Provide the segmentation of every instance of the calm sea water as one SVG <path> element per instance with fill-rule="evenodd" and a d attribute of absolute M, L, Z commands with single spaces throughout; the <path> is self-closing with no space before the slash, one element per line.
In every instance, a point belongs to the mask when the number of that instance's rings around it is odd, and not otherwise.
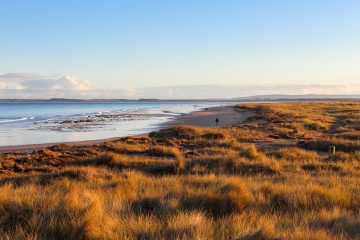
<path fill-rule="evenodd" d="M 73 141 L 92 140 L 126 136 L 146 133 L 158 129 L 161 124 L 172 119 L 181 114 L 188 113 L 208 107 L 232 104 L 229 102 L 226 103 L 222 102 L 123 102 L 67 103 L 0 103 L 0 146 L 65 142 Z"/>

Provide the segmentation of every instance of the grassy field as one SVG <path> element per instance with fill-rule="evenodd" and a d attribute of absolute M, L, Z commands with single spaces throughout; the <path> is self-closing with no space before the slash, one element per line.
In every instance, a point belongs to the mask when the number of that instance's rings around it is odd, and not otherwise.
<path fill-rule="evenodd" d="M 149 137 L 135 138 L 131 137 L 92 146 L 72 146 L 60 145 L 31 153 L 9 153 L 0 155 L 0 239 L 209 239 L 236 239 L 240 240 L 261 239 L 360 239 L 360 102 L 320 102 L 314 103 L 252 104 L 237 106 L 239 110 L 253 111 L 257 114 L 243 123 L 221 128 L 178 127 L 151 133 Z M 335 146 L 337 151 L 334 156 L 328 152 L 329 146 Z"/>

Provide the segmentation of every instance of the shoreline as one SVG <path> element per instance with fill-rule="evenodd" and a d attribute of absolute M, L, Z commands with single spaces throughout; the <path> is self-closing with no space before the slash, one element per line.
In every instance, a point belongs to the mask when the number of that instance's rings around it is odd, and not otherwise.
<path fill-rule="evenodd" d="M 235 108 L 236 105 L 225 105 L 227 106 L 222 106 L 207 108 L 197 111 L 195 111 L 189 114 L 183 114 L 171 121 L 164 123 L 162 128 L 168 128 L 185 125 L 189 126 L 204 127 L 221 127 L 245 121 L 249 118 L 255 116 L 255 112 L 248 110 Z M 214 121 L 218 118 L 218 122 Z"/>
<path fill-rule="evenodd" d="M 242 122 L 255 115 L 253 112 L 246 110 L 239 110 L 235 109 L 234 105 L 228 105 L 226 106 L 211 107 L 196 111 L 192 112 L 188 114 L 183 114 L 171 120 L 157 126 L 157 128 L 153 131 L 158 131 L 163 129 L 186 125 L 201 127 L 223 127 L 223 126 L 237 123 Z M 0 153 L 13 152 L 29 152 L 43 149 L 51 146 L 63 144 L 70 146 L 74 146 L 91 145 L 103 143 L 108 141 L 112 141 L 127 137 L 129 136 L 124 136 L 120 137 L 115 137 L 103 139 L 76 141 L 47 143 L 33 144 L 20 145 L 0 146 Z M 145 134 L 132 135 L 129 137 L 143 137 L 148 136 L 148 133 L 143 133 Z M 215 119 L 220 119 L 217 125 Z"/>

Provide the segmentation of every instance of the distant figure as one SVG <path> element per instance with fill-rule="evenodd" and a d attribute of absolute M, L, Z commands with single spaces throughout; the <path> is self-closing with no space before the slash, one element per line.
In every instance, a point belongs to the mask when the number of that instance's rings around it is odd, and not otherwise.
<path fill-rule="evenodd" d="M 219 123 L 219 119 L 217 118 L 215 120 L 217 126 Z"/>

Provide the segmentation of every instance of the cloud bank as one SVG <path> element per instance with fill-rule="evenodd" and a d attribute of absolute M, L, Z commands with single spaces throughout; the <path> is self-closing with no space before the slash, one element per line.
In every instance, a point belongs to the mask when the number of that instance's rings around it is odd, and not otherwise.
<path fill-rule="evenodd" d="M 35 74 L 19 73 L 9 73 L 0 75 L 0 89 L 4 89 L 11 90 L 15 89 L 40 90 L 47 90 L 52 91 L 52 90 L 75 91 L 84 91 L 89 90 L 90 86 L 90 82 L 86 81 L 82 81 L 74 76 L 64 76 L 59 78 L 51 79 L 44 76 Z"/>
<path fill-rule="evenodd" d="M 160 96 L 163 98 L 230 98 L 245 97 L 259 95 L 277 95 L 281 94 L 296 95 L 313 94 L 336 95 L 352 95 L 359 94 L 360 90 L 360 85 L 356 86 L 352 85 L 292 85 L 249 84 L 245 85 L 207 85 L 185 86 L 160 87 L 156 88 L 149 88 L 139 89 L 140 94 L 151 98 L 156 98 L 156 96 Z"/>
<path fill-rule="evenodd" d="M 243 85 L 204 85 L 182 86 L 153 87 L 149 88 L 125 88 L 113 90 L 109 90 L 93 89 L 89 81 L 82 80 L 75 76 L 46 76 L 38 74 L 26 73 L 7 73 L 0 75 L 0 99 L 33 99 L 66 98 L 89 99 L 95 98 L 107 99 L 129 99 L 148 98 L 171 99 L 190 99 L 213 98 L 229 98 L 244 97 L 258 95 L 281 94 L 297 95 L 306 94 L 346 95 L 354 95 L 360 93 L 360 85 L 290 85 L 249 84 Z"/>
<path fill-rule="evenodd" d="M 73 97 L 82 98 L 90 89 L 91 85 L 89 81 L 85 81 L 81 80 L 75 76 L 64 76 L 52 78 L 45 76 L 37 74 L 25 73 L 9 73 L 0 75 L 0 98 L 39 98 L 68 97 Z"/>

